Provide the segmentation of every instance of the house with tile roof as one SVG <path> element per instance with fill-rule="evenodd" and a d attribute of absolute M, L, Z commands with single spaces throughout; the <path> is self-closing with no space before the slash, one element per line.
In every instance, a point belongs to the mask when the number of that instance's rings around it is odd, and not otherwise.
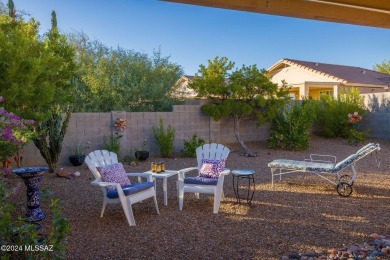
<path fill-rule="evenodd" d="M 352 87 L 359 89 L 360 93 L 369 93 L 388 92 L 390 85 L 390 75 L 363 68 L 357 67 L 322 63 L 296 60 L 292 59 L 282 59 L 273 65 L 267 70 L 266 75 L 276 84 L 281 85 L 284 80 L 290 88 L 290 94 L 293 99 L 299 99 L 302 97 L 310 97 L 314 99 L 318 99 L 322 93 L 337 97 L 338 93 Z"/>
<path fill-rule="evenodd" d="M 359 67 L 348 66 L 296 60 L 292 59 L 282 59 L 273 65 L 266 71 L 266 75 L 273 82 L 281 86 L 284 80 L 290 88 L 290 96 L 294 99 L 299 99 L 302 97 L 310 97 L 318 100 L 321 94 L 325 94 L 332 95 L 336 97 L 339 93 L 347 90 L 352 87 L 357 88 L 361 94 L 372 93 L 389 92 L 390 88 L 390 74 L 387 74 Z M 197 98 L 197 92 L 187 86 L 194 78 L 194 76 L 184 75 L 176 82 L 169 94 L 181 100 L 192 100 Z"/>

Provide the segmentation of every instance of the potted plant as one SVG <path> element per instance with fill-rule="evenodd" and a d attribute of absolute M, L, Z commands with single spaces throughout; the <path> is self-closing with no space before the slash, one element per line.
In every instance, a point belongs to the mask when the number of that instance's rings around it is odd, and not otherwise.
<path fill-rule="evenodd" d="M 82 144 L 82 140 L 84 136 L 84 133 L 79 143 L 75 142 L 72 148 L 72 151 L 70 157 L 69 155 L 69 160 L 71 164 L 75 166 L 79 166 L 83 164 L 84 161 L 86 156 L 85 153 L 87 148 L 89 148 L 89 142 Z"/>
<path fill-rule="evenodd" d="M 144 139 L 143 143 L 142 150 L 139 150 L 135 151 L 135 158 L 140 161 L 145 161 L 149 156 L 149 151 L 146 150 L 146 147 L 147 139 Z"/>

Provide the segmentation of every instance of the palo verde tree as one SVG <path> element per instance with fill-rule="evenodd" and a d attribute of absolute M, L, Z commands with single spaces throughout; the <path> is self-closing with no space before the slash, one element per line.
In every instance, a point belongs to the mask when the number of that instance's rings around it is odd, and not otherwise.
<path fill-rule="evenodd" d="M 39 39 L 38 30 L 39 23 L 32 19 L 27 22 L 17 17 L 16 20 L 12 20 L 8 15 L 0 15 L 0 93 L 5 99 L 10 110 L 24 118 L 28 118 L 37 121 L 41 121 L 49 116 L 51 108 L 51 104 L 55 98 L 55 93 L 51 85 L 49 80 L 53 71 L 51 67 L 52 56 L 50 52 L 46 51 L 44 43 Z"/>
<path fill-rule="evenodd" d="M 232 72 L 234 66 L 234 62 L 230 61 L 225 57 L 221 58 L 217 57 L 212 61 L 208 60 L 208 66 L 200 65 L 200 68 L 193 81 L 189 86 L 198 92 L 198 96 L 209 98 L 210 102 L 202 106 L 202 111 L 216 120 L 229 116 L 233 119 L 235 136 L 246 156 L 250 157 L 256 156 L 254 152 L 250 151 L 242 139 L 240 133 L 240 123 L 243 118 L 255 118 L 257 125 L 266 123 L 273 119 L 278 109 L 285 104 L 288 99 L 287 90 L 284 86 L 280 88 L 269 80 L 255 65 L 249 66 L 245 66 Z"/>

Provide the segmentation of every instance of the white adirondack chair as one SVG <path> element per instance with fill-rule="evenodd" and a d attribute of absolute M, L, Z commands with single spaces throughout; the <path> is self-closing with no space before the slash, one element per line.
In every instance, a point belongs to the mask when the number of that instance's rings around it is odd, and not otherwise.
<path fill-rule="evenodd" d="M 100 186 L 103 193 L 103 206 L 101 212 L 101 217 L 103 217 L 106 205 L 109 203 L 121 203 L 123 209 L 127 220 L 130 226 L 136 226 L 132 208 L 132 204 L 136 203 L 149 198 L 153 197 L 154 199 L 157 215 L 159 212 L 154 185 L 148 185 L 148 189 L 145 189 L 145 183 L 152 182 L 153 184 L 153 179 L 151 174 L 141 173 L 126 173 L 128 177 L 132 176 L 137 177 L 142 177 L 147 178 L 147 182 L 133 184 L 126 188 L 132 189 L 134 190 L 127 195 L 129 190 L 122 189 L 121 185 L 117 183 L 103 182 L 102 177 L 96 167 L 110 165 L 118 163 L 118 158 L 115 153 L 104 150 L 95 150 L 88 155 L 85 160 L 88 167 L 96 179 L 90 183 L 94 185 Z M 115 186 L 117 190 L 117 196 L 110 198 L 107 195 L 107 186 Z M 138 193 L 137 190 L 141 190 Z"/>
<path fill-rule="evenodd" d="M 194 194 L 199 199 L 199 193 L 212 194 L 214 195 L 214 208 L 213 210 L 214 214 L 219 213 L 220 202 L 223 195 L 223 189 L 224 177 L 230 173 L 230 169 L 226 169 L 220 173 L 219 177 L 216 181 L 212 179 L 204 178 L 190 178 L 186 178 L 184 173 L 194 170 L 200 170 L 202 166 L 202 159 L 215 159 L 219 160 L 223 159 L 227 159 L 230 151 L 228 148 L 220 144 L 213 143 L 211 144 L 206 144 L 197 148 L 196 150 L 197 160 L 198 165 L 195 167 L 186 168 L 179 171 L 178 189 L 179 197 L 179 209 L 182 210 L 183 206 L 184 192 L 196 193 Z"/>

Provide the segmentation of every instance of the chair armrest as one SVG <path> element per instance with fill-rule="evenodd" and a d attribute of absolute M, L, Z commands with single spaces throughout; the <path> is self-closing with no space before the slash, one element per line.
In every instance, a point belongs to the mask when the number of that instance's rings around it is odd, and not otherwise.
<path fill-rule="evenodd" d="M 314 154 L 310 154 L 310 158 L 309 160 L 313 162 L 320 162 L 336 164 L 337 158 L 336 156 L 328 155 Z"/>
<path fill-rule="evenodd" d="M 226 175 L 230 174 L 230 169 L 226 169 L 219 174 L 221 175 Z"/>
<path fill-rule="evenodd" d="M 188 168 L 182 169 L 178 171 L 178 179 L 180 180 L 184 180 L 185 176 L 185 172 L 186 173 L 190 171 L 196 170 L 199 168 L 195 167 L 190 167 Z"/>
<path fill-rule="evenodd" d="M 90 183 L 93 185 L 103 187 L 112 186 L 116 186 L 116 188 L 121 188 L 121 185 L 118 183 L 107 182 L 103 182 L 95 180 Z"/>
<path fill-rule="evenodd" d="M 125 174 L 129 177 L 138 177 L 139 181 L 140 179 L 140 177 L 146 178 L 148 182 L 153 182 L 153 178 L 151 173 L 127 173 Z"/>
<path fill-rule="evenodd" d="M 222 187 L 219 189 L 223 189 L 223 184 L 225 176 L 229 175 L 230 173 L 230 169 L 226 169 L 225 167 L 225 170 L 221 172 L 220 172 L 217 184 L 218 187 Z"/>

